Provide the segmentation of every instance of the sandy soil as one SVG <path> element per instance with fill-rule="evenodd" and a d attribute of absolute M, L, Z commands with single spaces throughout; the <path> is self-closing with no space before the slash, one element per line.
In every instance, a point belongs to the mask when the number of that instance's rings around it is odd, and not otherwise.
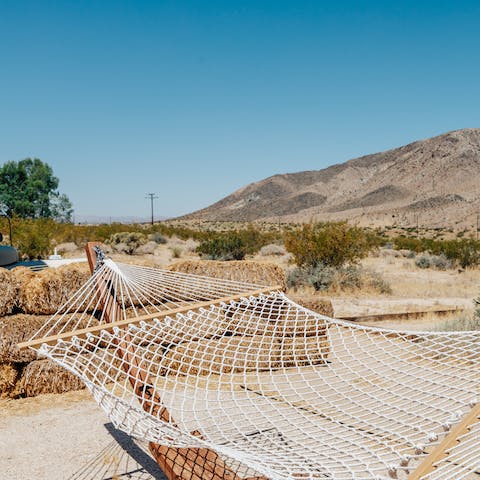
<path fill-rule="evenodd" d="M 142 445 L 135 443 L 125 434 L 115 429 L 101 410 L 85 390 L 61 395 L 42 395 L 35 398 L 16 400 L 0 401 L 0 478 L 7 480 L 121 480 L 125 479 L 140 480 L 166 480 L 164 476 L 154 461 L 146 454 Z"/>

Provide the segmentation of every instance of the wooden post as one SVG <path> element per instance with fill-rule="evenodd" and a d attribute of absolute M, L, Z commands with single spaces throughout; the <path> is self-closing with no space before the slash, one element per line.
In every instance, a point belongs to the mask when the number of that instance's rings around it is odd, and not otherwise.
<path fill-rule="evenodd" d="M 216 452 L 205 448 L 173 448 L 150 442 L 149 449 L 152 455 L 169 480 L 241 480 L 223 461 Z M 153 385 L 145 371 L 138 362 L 131 337 L 126 331 L 120 338 L 118 343 L 122 366 L 128 376 L 130 382 L 135 393 L 139 398 L 144 410 L 153 415 L 159 416 L 162 420 L 174 423 L 167 409 L 162 407 L 160 411 L 161 400 L 154 388 L 147 388 Z M 107 323 L 120 317 L 119 307 L 113 294 L 101 307 L 103 310 Z M 96 260 L 95 247 L 100 245 L 96 242 L 89 242 L 86 247 L 87 258 L 92 275 L 95 268 Z M 100 278 L 98 284 L 99 292 L 104 292 L 104 288 L 110 288 Z M 252 477 L 245 480 L 269 480 L 264 477 Z M 197 431 L 193 435 L 202 436 Z M 148 393 L 150 398 L 144 399 Z"/>
<path fill-rule="evenodd" d="M 409 475 L 408 480 L 419 480 L 424 476 L 436 469 L 435 464 L 448 456 L 448 450 L 458 442 L 459 437 L 466 433 L 471 427 L 475 423 L 480 419 L 480 403 L 477 403 L 465 417 L 448 433 L 440 444 L 429 454 L 428 454 L 415 470 Z"/>

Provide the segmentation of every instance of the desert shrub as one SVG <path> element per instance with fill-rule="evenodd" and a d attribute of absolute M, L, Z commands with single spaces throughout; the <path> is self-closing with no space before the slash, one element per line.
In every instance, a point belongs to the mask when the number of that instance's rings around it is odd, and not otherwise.
<path fill-rule="evenodd" d="M 378 240 L 375 235 L 371 235 L 363 229 L 356 227 L 352 227 L 345 223 L 328 223 L 306 224 L 294 231 L 286 233 L 284 240 L 287 251 L 291 253 L 297 265 L 303 267 L 313 267 L 320 265 L 335 267 L 339 267 L 348 263 L 354 263 L 364 257 L 374 248 L 378 245 Z"/>
<path fill-rule="evenodd" d="M 306 286 L 310 285 L 308 279 L 309 269 L 300 267 L 296 267 L 291 270 L 287 272 L 287 276 L 286 280 L 287 288 L 291 288 L 295 289 L 302 286 Z"/>
<path fill-rule="evenodd" d="M 285 249 L 282 245 L 274 244 L 269 244 L 264 246 L 260 249 L 259 254 L 263 256 L 281 256 L 285 254 L 286 253 Z"/>
<path fill-rule="evenodd" d="M 431 259 L 433 265 L 436 269 L 441 270 L 445 270 L 453 267 L 453 263 L 451 260 L 447 259 L 445 255 L 443 254 L 438 256 L 436 255 L 432 256 Z"/>
<path fill-rule="evenodd" d="M 148 238 L 149 240 L 154 242 L 157 244 L 166 244 L 167 242 L 167 238 L 163 235 L 158 232 L 155 232 L 150 234 L 149 233 Z"/>
<path fill-rule="evenodd" d="M 440 331 L 469 331 L 480 330 L 480 316 L 473 315 L 473 317 L 469 316 L 463 316 L 448 320 L 445 321 L 435 327 L 435 330 Z"/>
<path fill-rule="evenodd" d="M 480 265 L 480 240 L 459 238 L 452 240 L 438 240 L 427 238 L 413 238 L 400 236 L 394 238 L 393 241 L 396 249 L 408 249 L 418 253 L 426 252 L 432 255 L 443 256 L 450 261 L 457 264 L 463 268 Z"/>
<path fill-rule="evenodd" d="M 365 278 L 367 278 L 366 282 L 369 287 L 373 290 L 378 292 L 382 294 L 392 294 L 392 289 L 390 285 L 380 273 L 375 271 L 369 271 Z"/>
<path fill-rule="evenodd" d="M 240 237 L 233 234 L 223 234 L 211 239 L 201 242 L 196 250 L 201 256 L 211 260 L 243 260 L 247 252 L 247 247 Z"/>
<path fill-rule="evenodd" d="M 211 260 L 243 260 L 247 254 L 255 254 L 270 240 L 269 236 L 250 226 L 249 228 L 241 230 L 212 234 L 210 238 L 202 241 L 196 250 L 201 256 Z"/>
<path fill-rule="evenodd" d="M 354 291 L 362 289 L 369 289 L 384 294 L 391 294 L 391 287 L 379 273 L 366 270 L 356 265 L 352 265 L 337 267 L 330 267 L 322 265 L 317 265 L 313 267 L 297 267 L 291 270 L 287 276 L 287 287 L 295 289 L 302 287 L 313 287 L 315 291 L 323 291 L 327 290 L 340 291 Z"/>
<path fill-rule="evenodd" d="M 333 284 L 335 269 L 319 264 L 314 266 L 300 267 L 296 267 L 289 272 L 287 276 L 287 287 L 295 289 L 302 286 L 313 287 L 316 291 L 327 290 Z"/>
<path fill-rule="evenodd" d="M 337 285 L 338 289 L 345 290 L 356 290 L 362 288 L 364 285 L 364 273 L 363 269 L 357 266 L 353 265 L 347 265 L 349 266 L 344 266 L 337 269 L 334 279 Z"/>
<path fill-rule="evenodd" d="M 147 240 L 146 236 L 142 233 L 134 232 L 121 232 L 113 234 L 109 239 L 105 242 L 109 244 L 115 249 L 122 252 L 126 253 L 130 255 L 141 245 L 145 244 Z"/>
<path fill-rule="evenodd" d="M 30 259 L 43 258 L 50 254 L 53 249 L 52 245 L 57 229 L 57 223 L 51 219 L 14 219 L 13 224 L 13 242 L 15 247 L 19 250 L 21 257 Z"/>
<path fill-rule="evenodd" d="M 420 255 L 415 261 L 415 265 L 418 267 L 423 269 L 430 268 L 432 265 L 431 257 L 428 255 Z"/>
<path fill-rule="evenodd" d="M 169 250 L 171 250 L 173 258 L 180 258 L 183 252 L 183 250 L 179 247 L 173 247 Z"/>
<path fill-rule="evenodd" d="M 435 268 L 439 270 L 445 270 L 453 267 L 454 262 L 446 257 L 444 254 L 438 255 L 433 255 L 423 254 L 416 259 L 415 263 L 417 267 L 422 268 Z"/>

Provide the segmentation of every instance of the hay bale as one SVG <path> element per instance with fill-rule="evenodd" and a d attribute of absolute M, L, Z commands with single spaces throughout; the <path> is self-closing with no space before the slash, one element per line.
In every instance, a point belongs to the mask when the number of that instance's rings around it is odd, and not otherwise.
<path fill-rule="evenodd" d="M 308 295 L 294 294 L 289 296 L 289 298 L 296 303 L 310 310 L 323 315 L 330 317 L 334 317 L 334 311 L 333 306 L 331 300 L 324 298 L 318 297 L 314 295 Z"/>
<path fill-rule="evenodd" d="M 0 318 L 0 362 L 30 362 L 39 358 L 38 354 L 33 350 L 29 349 L 19 350 L 16 344 L 29 340 L 50 320 L 51 316 L 40 316 L 24 314 L 18 314 Z M 65 327 L 66 323 L 71 322 L 72 326 L 76 324 L 78 315 L 68 314 L 63 317 L 49 335 L 54 335 L 58 333 Z M 77 329 L 91 326 L 98 325 L 98 321 L 91 317 L 86 317 L 78 324 Z"/>
<path fill-rule="evenodd" d="M 232 333 L 236 335 L 269 335 L 282 337 L 287 336 L 316 336 L 325 334 L 326 324 L 321 318 L 307 311 L 299 310 L 289 302 L 281 298 L 277 298 L 270 301 L 253 303 L 246 305 L 241 302 L 230 304 L 224 309 L 225 316 L 229 318 L 230 322 L 229 328 Z"/>
<path fill-rule="evenodd" d="M 273 263 L 253 261 L 225 261 L 203 260 L 184 260 L 176 263 L 167 268 L 171 271 L 199 275 L 241 282 L 245 282 L 268 286 L 272 286 L 279 285 L 284 292 L 286 288 L 286 276 L 284 270 L 279 266 Z"/>
<path fill-rule="evenodd" d="M 46 269 L 40 272 L 34 272 L 27 273 L 23 271 L 15 272 L 18 277 L 20 284 L 19 306 L 25 313 L 50 315 L 56 313 L 59 309 L 90 277 L 89 269 L 87 264 L 71 264 L 54 269 Z"/>
<path fill-rule="evenodd" d="M 279 368 L 281 359 L 280 352 L 280 343 L 271 337 L 264 337 L 260 336 L 246 337 L 233 336 L 213 339 L 201 339 L 197 341 L 187 342 L 174 347 L 167 351 L 159 365 L 161 375 L 174 375 L 181 374 L 198 375 L 238 373 L 243 372 L 269 370 Z"/>
<path fill-rule="evenodd" d="M 82 389 L 85 387 L 81 380 L 63 368 L 59 366 L 50 360 L 37 360 L 28 364 L 23 371 L 19 383 L 19 387 L 25 396 L 31 397 L 47 393 L 62 393 L 74 390 Z"/>
<path fill-rule="evenodd" d="M 15 392 L 15 388 L 19 375 L 19 370 L 15 364 L 11 363 L 0 363 L 0 398 L 9 397 Z"/>
<path fill-rule="evenodd" d="M 12 268 L 11 273 L 13 277 L 13 281 L 16 285 L 17 289 L 17 296 L 15 304 L 16 307 L 21 308 L 20 306 L 24 302 L 22 297 L 25 290 L 24 286 L 30 279 L 35 277 L 35 273 L 30 269 L 26 267 L 17 267 L 13 269 Z"/>
<path fill-rule="evenodd" d="M 17 301 L 18 291 L 18 283 L 15 277 L 11 271 L 1 268 L 0 269 L 0 316 L 8 315 L 8 314 L 12 313 Z"/>
<path fill-rule="evenodd" d="M 174 315 L 170 317 L 159 317 L 159 324 L 155 326 L 151 333 L 135 336 L 133 342 L 138 346 L 160 345 L 166 349 L 184 342 L 196 341 L 202 338 L 216 338 L 221 337 L 233 331 L 234 327 L 232 320 L 222 315 L 222 310 L 217 306 L 211 314 L 207 314 L 199 312 L 192 312 L 185 315 Z M 156 320 L 150 320 L 149 325 Z"/>
<path fill-rule="evenodd" d="M 282 339 L 281 350 L 281 361 L 282 367 L 294 367 L 307 366 L 327 364 L 328 354 L 330 350 L 327 335 L 318 335 L 320 336 L 300 337 L 287 337 Z"/>
<path fill-rule="evenodd" d="M 42 317 L 38 317 L 30 315 L 19 314 L 0 318 L 0 362 L 30 362 L 37 359 L 37 353 L 31 349 L 19 350 L 17 347 L 17 343 L 25 341 L 29 339 L 47 322 L 50 317 L 46 316 Z"/>

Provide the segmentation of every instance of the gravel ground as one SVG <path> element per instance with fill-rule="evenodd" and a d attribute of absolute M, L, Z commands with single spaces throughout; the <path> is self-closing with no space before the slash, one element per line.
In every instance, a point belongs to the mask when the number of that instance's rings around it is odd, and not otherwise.
<path fill-rule="evenodd" d="M 72 392 L 64 395 L 44 395 L 35 398 L 0 402 L 0 478 L 8 480 L 166 480 L 166 478 L 151 457 L 145 453 L 143 446 L 134 442 L 126 435 L 114 428 L 102 411 L 90 398 L 87 392 Z"/>

